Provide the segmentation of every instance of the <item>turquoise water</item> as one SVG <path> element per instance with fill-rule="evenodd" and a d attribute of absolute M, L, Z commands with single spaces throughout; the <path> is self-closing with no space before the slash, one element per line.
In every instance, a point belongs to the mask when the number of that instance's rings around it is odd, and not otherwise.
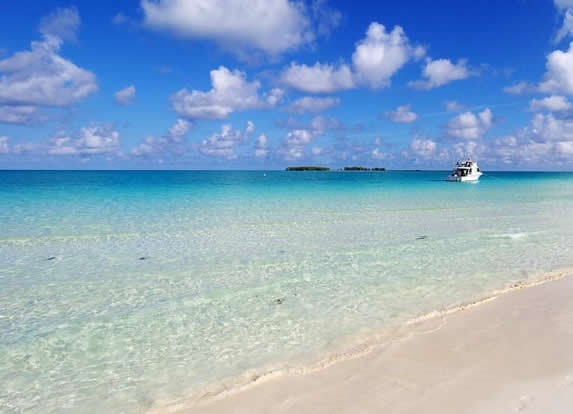
<path fill-rule="evenodd" d="M 202 386 L 273 364 L 296 363 L 328 352 L 346 339 L 376 331 L 427 312 L 463 303 L 519 280 L 573 265 L 573 173 L 490 173 L 477 184 L 445 183 L 443 172 L 0 172 L 0 411 L 42 413 L 59 412 L 142 412 L 159 400 L 166 401 L 187 395 Z"/>

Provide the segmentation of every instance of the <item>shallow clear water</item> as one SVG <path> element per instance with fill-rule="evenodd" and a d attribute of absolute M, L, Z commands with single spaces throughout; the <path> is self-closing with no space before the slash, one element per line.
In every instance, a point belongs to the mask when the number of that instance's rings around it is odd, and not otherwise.
<path fill-rule="evenodd" d="M 142 412 L 158 399 L 177 398 L 202 385 L 273 363 L 298 361 L 327 351 L 344 339 L 377 330 L 423 313 L 472 300 L 510 283 L 573 264 L 573 173 L 490 173 L 477 184 L 445 183 L 445 172 L 256 172 L 0 172 L 0 405 L 2 412 Z"/>

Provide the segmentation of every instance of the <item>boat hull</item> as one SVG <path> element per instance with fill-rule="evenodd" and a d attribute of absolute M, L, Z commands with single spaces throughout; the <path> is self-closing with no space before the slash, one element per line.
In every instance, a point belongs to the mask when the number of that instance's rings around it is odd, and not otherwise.
<path fill-rule="evenodd" d="M 455 176 L 451 175 L 446 178 L 446 181 L 453 182 L 474 182 L 478 181 L 482 174 L 478 173 L 479 174 L 475 174 L 466 176 L 459 177 L 461 176 Z"/>

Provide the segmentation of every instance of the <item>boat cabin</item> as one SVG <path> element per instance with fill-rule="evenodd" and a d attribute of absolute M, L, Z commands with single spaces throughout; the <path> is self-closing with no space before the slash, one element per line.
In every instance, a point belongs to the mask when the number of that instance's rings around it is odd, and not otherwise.
<path fill-rule="evenodd" d="M 458 162 L 456 168 L 453 170 L 452 175 L 460 177 L 465 177 L 474 173 L 474 169 L 471 161 L 468 161 L 464 162 Z M 476 167 L 475 172 L 480 172 L 480 171 L 479 167 Z"/>

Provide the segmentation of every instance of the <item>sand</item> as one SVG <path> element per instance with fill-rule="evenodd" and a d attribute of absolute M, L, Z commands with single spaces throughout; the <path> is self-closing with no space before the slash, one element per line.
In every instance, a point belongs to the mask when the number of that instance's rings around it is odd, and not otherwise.
<path fill-rule="evenodd" d="M 184 401 L 161 407 L 160 412 L 193 413 L 404 413 L 486 413 L 490 414 L 503 413 L 573 413 L 573 277 L 565 277 L 533 286 L 509 291 L 477 305 L 424 320 L 406 327 L 408 333 L 384 345 L 355 357 L 341 360 L 326 367 L 306 373 L 269 376 L 241 389 L 192 401 Z"/>

